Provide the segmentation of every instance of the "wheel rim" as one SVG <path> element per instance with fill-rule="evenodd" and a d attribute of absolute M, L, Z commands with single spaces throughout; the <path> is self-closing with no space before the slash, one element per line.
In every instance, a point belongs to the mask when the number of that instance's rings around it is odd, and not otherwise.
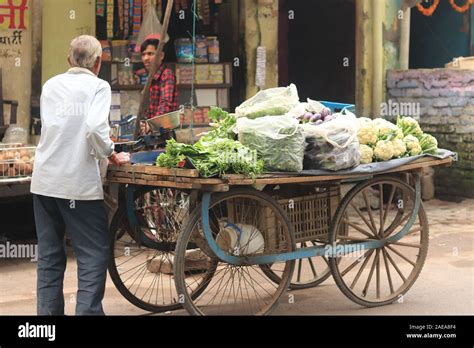
<path fill-rule="evenodd" d="M 367 306 L 373 306 L 391 303 L 396 300 L 410 288 L 420 273 L 426 257 L 428 244 L 428 226 L 422 205 L 416 220 L 407 235 L 397 242 L 388 244 L 380 248 L 367 250 L 361 250 L 352 255 L 331 258 L 331 266 L 336 283 L 349 298 L 357 303 Z M 396 234 L 405 226 L 414 208 L 415 193 L 413 189 L 401 180 L 390 178 L 373 179 L 366 184 L 353 189 L 344 200 L 337 214 L 331 230 L 330 242 L 334 245 L 365 242 L 371 240 L 380 240 Z"/>
<path fill-rule="evenodd" d="M 142 190 L 137 193 L 135 201 L 135 214 L 138 224 L 133 230 L 128 223 L 126 213 L 122 212 L 118 219 L 114 233 L 113 250 L 109 270 L 114 283 L 123 296 L 133 304 L 145 310 L 155 312 L 177 309 L 181 307 L 175 286 L 173 274 L 174 264 L 174 252 L 177 238 L 183 223 L 189 214 L 185 209 L 189 209 L 188 195 L 180 190 L 166 189 L 155 189 L 151 190 Z"/>
<path fill-rule="evenodd" d="M 185 259 L 185 252 L 193 249 L 203 253 L 207 261 L 215 266 L 211 270 L 199 276 L 208 278 L 203 282 L 208 286 L 193 300 L 190 295 L 194 290 L 193 285 L 196 281 L 196 275 L 191 276 L 186 275 L 184 264 L 177 265 L 175 274 L 178 290 L 183 293 L 186 308 L 190 313 L 200 315 L 260 315 L 268 313 L 276 303 L 290 281 L 293 264 L 292 260 L 284 263 L 280 284 L 276 283 L 263 272 L 259 265 L 245 266 L 235 266 L 219 261 L 208 247 L 203 232 L 199 209 L 183 234 L 177 249 L 177 260 Z M 246 256 L 291 251 L 293 247 L 289 224 L 275 204 L 269 204 L 266 198 L 248 194 L 225 195 L 212 203 L 209 212 L 210 224 L 213 236 L 221 249 L 231 254 L 236 252 Z M 231 237 L 225 236 L 230 225 L 237 226 L 240 230 L 242 236 L 240 241 L 236 241 Z M 275 224 L 271 227 L 263 222 L 264 211 L 268 214 L 272 214 Z"/>

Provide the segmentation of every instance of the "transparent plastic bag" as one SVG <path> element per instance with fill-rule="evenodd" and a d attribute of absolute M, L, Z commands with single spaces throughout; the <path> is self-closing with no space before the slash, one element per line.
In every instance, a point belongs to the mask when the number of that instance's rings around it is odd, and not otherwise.
<path fill-rule="evenodd" d="M 306 124 L 302 126 L 304 131 L 307 145 L 304 157 L 304 169 L 321 169 L 335 171 L 351 168 L 360 165 L 360 157 L 359 142 L 357 137 L 358 127 L 357 117 L 348 111 L 344 111 L 343 113 L 335 114 L 335 118 L 331 121 L 316 126 L 311 124 Z"/>
<path fill-rule="evenodd" d="M 246 117 L 250 119 L 253 119 L 265 116 L 279 116 L 287 114 L 292 109 L 299 104 L 299 98 L 297 89 L 295 85 L 292 84 L 288 87 L 282 87 L 269 89 L 258 92 L 255 96 L 249 99 L 235 109 L 237 118 Z"/>
<path fill-rule="evenodd" d="M 298 120 L 289 116 L 268 116 L 255 119 L 241 118 L 237 120 L 236 130 L 238 133 L 240 142 L 251 149 L 256 150 L 259 157 L 263 160 L 266 171 L 295 172 L 299 172 L 303 170 L 303 160 L 305 148 L 305 139 L 303 131 L 300 126 Z"/>
<path fill-rule="evenodd" d="M 4 143 L 19 143 L 24 145 L 28 144 L 28 133 L 27 129 L 23 127 L 16 124 L 11 124 L 7 129 L 5 133 L 5 135 L 2 141 Z"/>

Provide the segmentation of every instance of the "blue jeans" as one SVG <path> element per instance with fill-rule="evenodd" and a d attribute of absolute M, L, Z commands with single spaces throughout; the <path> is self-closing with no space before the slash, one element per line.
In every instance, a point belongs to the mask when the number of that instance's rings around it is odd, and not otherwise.
<path fill-rule="evenodd" d="M 103 201 L 73 201 L 37 195 L 33 196 L 36 229 L 38 241 L 37 297 L 37 315 L 64 315 L 64 304 L 63 283 L 67 260 L 65 241 L 64 237 L 67 230 L 72 242 L 74 253 L 77 258 L 78 268 L 78 289 L 76 301 L 76 315 L 104 315 L 102 305 L 105 289 L 107 266 L 109 257 L 110 241 L 108 232 L 107 215 Z"/>

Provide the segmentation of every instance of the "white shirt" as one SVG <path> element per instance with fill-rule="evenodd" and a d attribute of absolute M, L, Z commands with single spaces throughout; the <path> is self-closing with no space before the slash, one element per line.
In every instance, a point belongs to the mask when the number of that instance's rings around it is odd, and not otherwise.
<path fill-rule="evenodd" d="M 41 97 L 41 121 L 42 125 L 40 141 L 36 151 L 31 187 L 31 192 L 39 195 L 72 200 L 100 200 L 104 198 L 98 159 L 105 159 L 113 153 L 114 145 L 110 138 L 110 130 L 108 118 L 111 105 L 111 87 L 106 81 L 100 79 L 87 69 L 81 68 L 71 68 L 68 72 L 53 77 L 44 84 Z"/>

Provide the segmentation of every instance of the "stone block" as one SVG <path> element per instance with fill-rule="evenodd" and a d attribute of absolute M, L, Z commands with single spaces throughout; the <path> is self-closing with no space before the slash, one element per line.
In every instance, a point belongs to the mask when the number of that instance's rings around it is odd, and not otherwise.
<path fill-rule="evenodd" d="M 419 82 L 417 80 L 411 79 L 406 79 L 402 80 L 397 83 L 397 87 L 400 88 L 415 88 L 419 86 Z"/>

